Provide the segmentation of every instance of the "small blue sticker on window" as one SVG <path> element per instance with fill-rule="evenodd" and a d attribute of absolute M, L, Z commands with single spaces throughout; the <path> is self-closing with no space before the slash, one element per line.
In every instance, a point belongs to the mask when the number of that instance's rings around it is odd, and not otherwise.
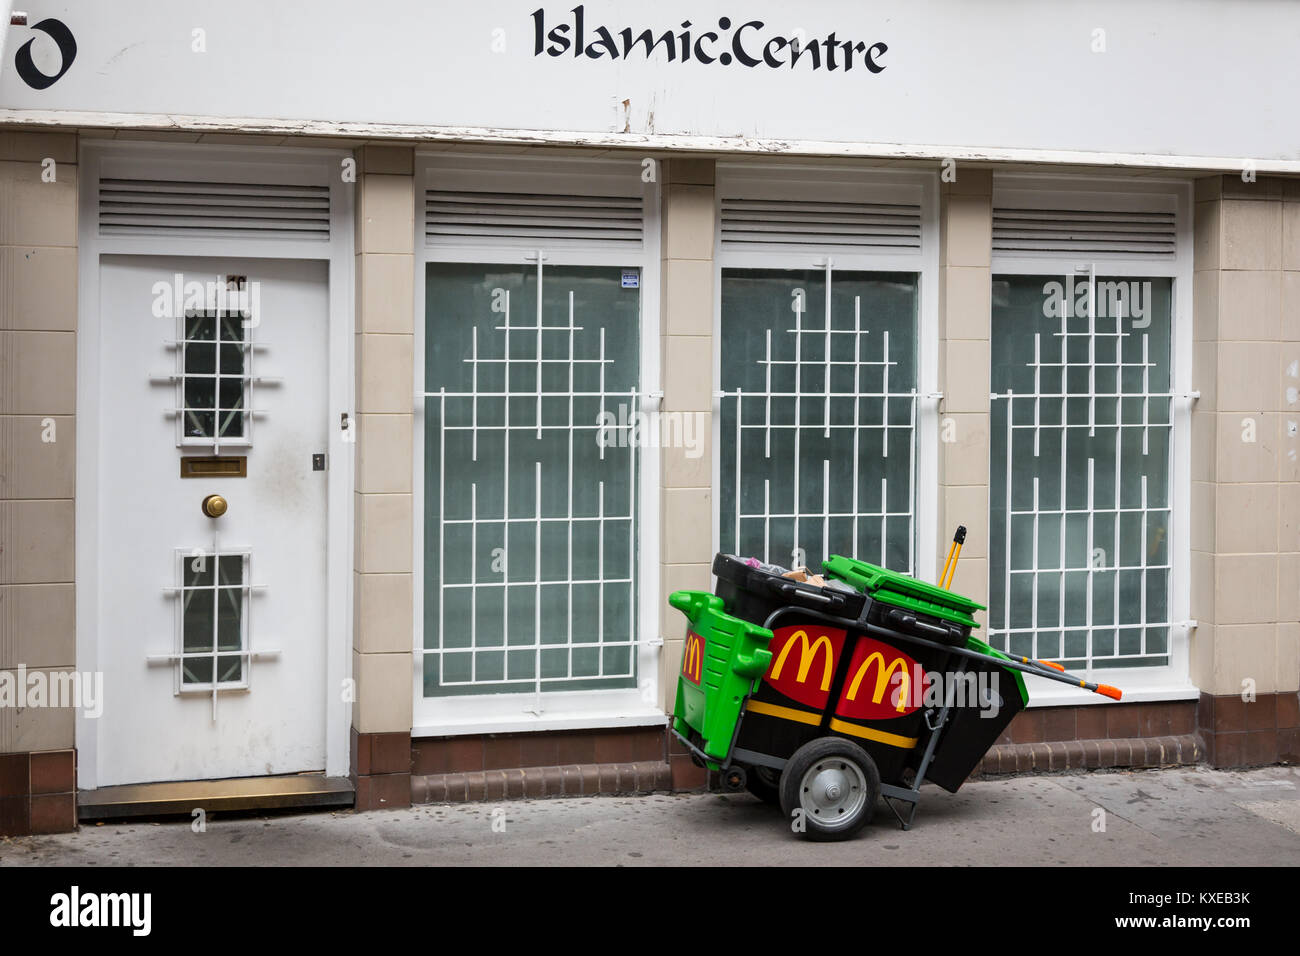
<path fill-rule="evenodd" d="M 639 288 L 639 270 L 623 270 L 621 277 L 621 286 L 625 289 L 635 289 Z"/>

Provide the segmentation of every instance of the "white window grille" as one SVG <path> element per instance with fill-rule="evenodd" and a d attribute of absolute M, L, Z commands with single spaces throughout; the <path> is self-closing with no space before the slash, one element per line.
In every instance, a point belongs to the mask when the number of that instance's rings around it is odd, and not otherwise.
<path fill-rule="evenodd" d="M 918 407 L 916 310 L 918 278 L 910 274 L 833 273 L 829 259 L 822 274 L 724 269 L 722 275 L 721 512 L 724 517 L 720 533 L 722 550 L 792 565 L 817 564 L 834 552 L 858 557 L 911 574 L 915 567 L 916 444 Z"/>
<path fill-rule="evenodd" d="M 424 426 L 417 429 L 416 503 L 424 521 L 417 557 L 415 725 L 427 732 L 453 733 L 655 722 L 664 719 L 658 696 L 658 611 L 645 589 L 656 579 L 643 571 L 657 566 L 657 405 L 652 399 L 658 371 L 656 187 L 637 160 L 557 160 L 431 152 L 419 160 L 425 212 L 416 230 L 425 264 L 420 274 L 424 316 L 417 320 L 417 396 Z"/>
<path fill-rule="evenodd" d="M 205 694 L 211 698 L 212 720 L 216 721 L 219 693 L 250 690 L 253 661 L 278 659 L 279 649 L 254 647 L 250 597 L 266 588 L 251 581 L 251 551 L 221 547 L 215 532 L 211 549 L 176 550 L 174 560 L 176 583 L 164 591 L 176 599 L 175 610 L 174 645 L 172 653 L 147 656 L 147 664 L 174 668 L 174 694 Z"/>
<path fill-rule="evenodd" d="M 428 695 L 635 686 L 638 448 L 629 439 L 633 413 L 640 409 L 636 292 L 621 289 L 621 270 L 607 267 L 492 267 L 430 264 L 426 283 L 434 347 L 427 358 L 426 511 L 437 532 L 426 541 L 426 609 L 437 611 L 426 619 L 425 690 Z"/>
<path fill-rule="evenodd" d="M 777 563 L 815 566 L 832 553 L 846 554 L 912 574 L 929 563 L 933 508 L 917 506 L 933 497 L 935 461 L 926 438 L 934 435 L 935 313 L 935 200 L 933 178 L 907 174 L 870 176 L 837 166 L 766 168 L 719 164 L 719 285 L 715 454 L 718 549 Z"/>
<path fill-rule="evenodd" d="M 1171 279 L 1114 279 L 1084 275 L 1059 278 L 995 276 L 993 313 L 992 498 L 995 524 L 1003 532 L 992 541 L 994 575 L 1001 573 L 1001 587 L 993 592 L 991 618 L 998 645 L 1016 654 L 1059 661 L 1073 668 L 1163 666 L 1169 663 L 1171 477 L 1174 394 L 1171 388 Z M 1118 296 L 1105 295 L 1106 289 L 1125 290 Z M 1044 319 L 1045 310 L 1061 317 Z"/>
<path fill-rule="evenodd" d="M 1185 680 L 1187 635 L 1187 443 L 1189 439 L 1189 269 L 1185 187 L 1122 184 L 1075 184 L 1069 188 L 1008 176 L 995 181 L 992 316 L 989 635 L 993 646 L 1095 675 L 1118 670 L 1127 689 L 1144 674 L 1153 689 Z"/>

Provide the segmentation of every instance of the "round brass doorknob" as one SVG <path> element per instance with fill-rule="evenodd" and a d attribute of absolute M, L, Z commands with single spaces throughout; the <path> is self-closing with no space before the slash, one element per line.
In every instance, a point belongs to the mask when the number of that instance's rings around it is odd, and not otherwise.
<path fill-rule="evenodd" d="M 211 518 L 217 518 L 223 515 L 227 510 L 228 504 L 225 498 L 217 494 L 211 494 L 204 498 L 202 504 L 202 510 L 205 515 Z"/>

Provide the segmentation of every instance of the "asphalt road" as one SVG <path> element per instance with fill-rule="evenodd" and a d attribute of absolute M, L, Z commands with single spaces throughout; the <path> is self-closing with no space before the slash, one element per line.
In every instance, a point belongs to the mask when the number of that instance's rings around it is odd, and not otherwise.
<path fill-rule="evenodd" d="M 190 821 L 108 823 L 61 835 L 0 838 L 0 867 L 33 865 L 134 866 L 163 865 L 487 866 L 576 865 L 628 866 L 748 864 L 766 866 L 822 864 L 1197 866 L 1300 865 L 1300 769 L 1276 767 L 1246 772 L 1223 772 L 1200 769 L 1037 776 L 968 782 L 956 796 L 927 786 L 914 829 L 904 833 L 882 805 L 864 834 L 844 844 L 813 844 L 795 838 L 778 811 L 747 795 L 695 794 L 515 801 L 498 804 L 431 805 L 361 814 L 327 811 L 289 815 L 208 815 L 205 831 L 196 833 Z"/>

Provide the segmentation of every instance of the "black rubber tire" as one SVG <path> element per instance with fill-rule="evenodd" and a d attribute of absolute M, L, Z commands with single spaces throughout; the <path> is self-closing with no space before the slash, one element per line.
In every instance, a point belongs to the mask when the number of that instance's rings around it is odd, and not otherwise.
<path fill-rule="evenodd" d="M 872 758 L 857 744 L 841 737 L 823 737 L 810 742 L 799 748 L 787 763 L 780 782 L 780 800 L 783 813 L 797 835 L 811 841 L 823 842 L 847 840 L 855 835 L 870 822 L 881 793 L 881 784 L 878 770 Z M 814 768 L 825 763 L 833 770 L 835 764 L 851 764 L 860 773 L 866 792 L 847 817 L 837 816 L 831 826 L 817 818 L 820 811 L 805 803 L 801 788 L 806 774 Z M 795 811 L 802 811 L 801 826 L 794 826 Z"/>
<path fill-rule="evenodd" d="M 771 768 L 754 766 L 749 769 L 747 784 L 748 791 L 760 800 L 773 806 L 780 806 L 780 782 L 782 778 L 782 773 Z"/>

